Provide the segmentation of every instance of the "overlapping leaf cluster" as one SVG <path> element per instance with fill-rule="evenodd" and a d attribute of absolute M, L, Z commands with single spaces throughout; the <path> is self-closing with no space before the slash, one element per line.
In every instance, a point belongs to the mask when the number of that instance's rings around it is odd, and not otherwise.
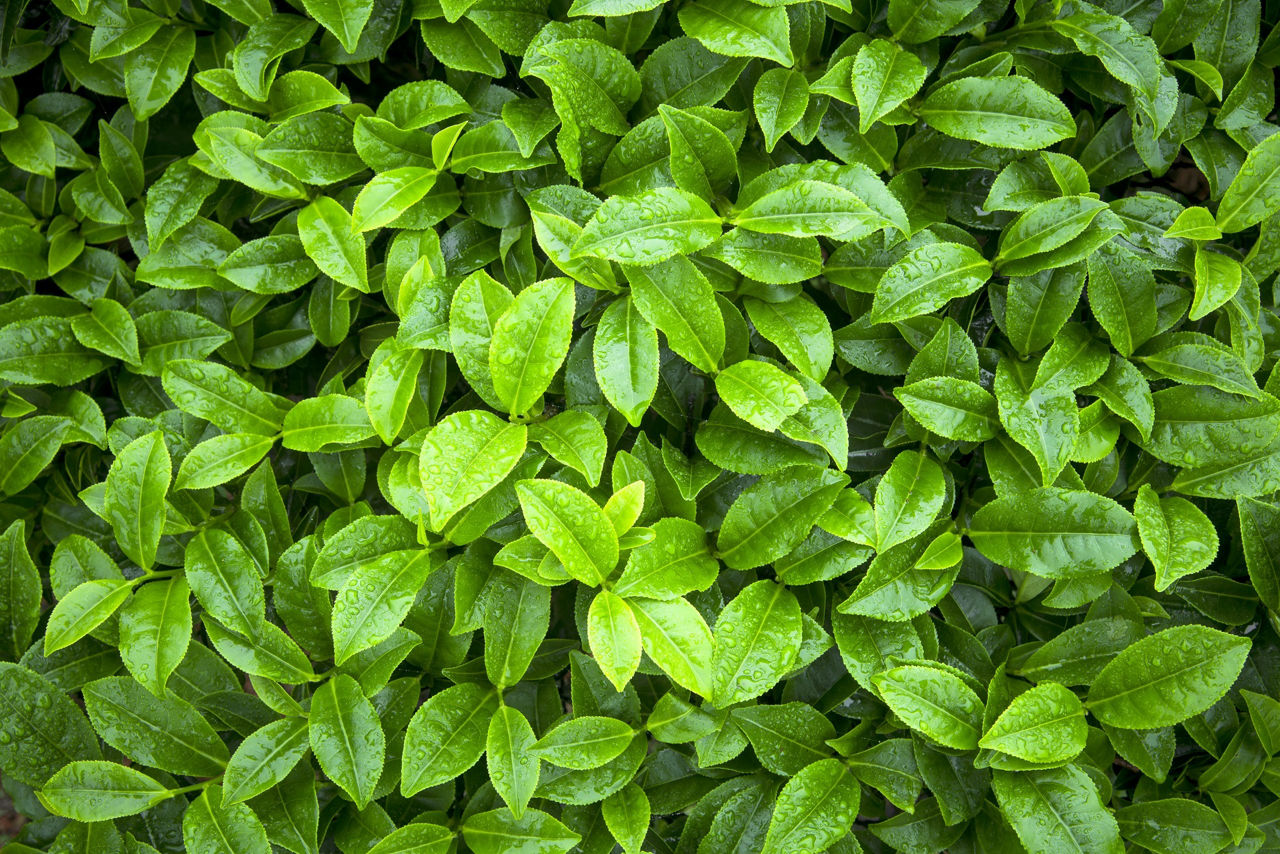
<path fill-rule="evenodd" d="M 0 5 L 0 522 L 0 775 L 26 824 L 5 852 L 377 852 L 767 852 L 1280 852 L 1280 317 L 1280 126 L 1274 123 L 1278 7 L 1255 0 L 571 0 L 8 0 Z"/>

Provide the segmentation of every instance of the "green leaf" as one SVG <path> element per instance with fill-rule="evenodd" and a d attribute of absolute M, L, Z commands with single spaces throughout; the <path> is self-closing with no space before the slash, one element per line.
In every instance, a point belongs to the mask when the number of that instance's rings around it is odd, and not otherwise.
<path fill-rule="evenodd" d="M 250 640 L 232 632 L 210 617 L 204 620 L 205 631 L 218 653 L 231 664 L 247 673 L 287 684 L 301 684 L 315 679 L 309 659 L 295 641 L 274 623 L 264 622 L 255 636 Z"/>
<path fill-rule="evenodd" d="M 1168 346 L 1134 357 L 1159 374 L 1178 382 L 1211 386 L 1231 393 L 1252 396 L 1258 396 L 1257 383 L 1252 373 L 1237 354 L 1205 335 L 1202 339 L 1181 337 L 1166 341 Z"/>
<path fill-rule="evenodd" d="M 1057 249 L 1082 233 L 1107 205 L 1099 200 L 1085 196 L 1068 196 L 1048 200 L 1035 205 L 1022 213 L 1002 233 L 995 265 L 1002 264 Z"/>
<path fill-rule="evenodd" d="M 766 151 L 772 151 L 780 139 L 802 119 L 809 103 L 809 85 L 802 73 L 786 68 L 774 68 L 766 71 L 757 80 L 753 95 L 753 106 L 757 121 L 765 137 Z"/>
<path fill-rule="evenodd" d="M 606 502 L 602 509 L 620 539 L 629 533 L 633 534 L 633 539 L 627 543 L 627 548 L 633 549 L 656 537 L 656 531 L 651 528 L 646 531 L 632 531 L 644 509 L 645 480 L 636 480 L 617 490 Z M 669 445 L 664 445 L 664 463 L 668 455 Z M 639 542 L 634 539 L 637 535 L 645 539 Z"/>
<path fill-rule="evenodd" d="M 1230 499 L 1259 496 L 1280 489 L 1280 441 L 1266 448 L 1253 451 L 1243 451 L 1229 462 L 1213 460 L 1199 467 L 1184 469 L 1175 479 L 1170 488 L 1183 493 L 1200 497 Z"/>
<path fill-rule="evenodd" d="M 876 488 L 874 508 L 876 536 L 875 549 L 882 553 L 895 545 L 907 541 L 928 528 L 942 508 L 946 493 L 944 475 L 940 466 L 924 454 L 913 451 L 902 451 L 894 460 Z"/>
<path fill-rule="evenodd" d="M 500 854 L 504 852 L 519 851 L 531 854 L 565 854 L 577 844 L 581 836 L 547 813 L 534 809 L 527 810 L 518 820 L 509 809 L 504 808 L 470 815 L 462 824 L 462 835 L 468 846 L 477 854 Z"/>
<path fill-rule="evenodd" d="M 718 557 L 733 569 L 748 569 L 769 563 L 784 555 L 797 545 L 832 504 L 847 481 L 846 476 L 831 471 L 803 466 L 795 466 L 767 475 L 742 492 L 728 510 L 717 539 Z"/>
<path fill-rule="evenodd" d="M 750 278 L 773 284 L 786 284 L 816 277 L 822 270 L 822 254 L 816 238 L 764 233 L 736 228 L 702 251 L 702 255 L 722 261 Z M 746 304 L 773 304 L 753 299 Z M 800 298 L 786 302 L 800 303 L 805 301 Z"/>
<path fill-rule="evenodd" d="M 489 356 L 494 324 L 514 299 L 508 289 L 481 270 L 470 275 L 461 282 L 454 294 L 449 313 L 449 333 L 450 347 L 463 375 L 484 401 L 496 407 L 498 402 L 490 369 Z"/>
<path fill-rule="evenodd" d="M 908 319 L 940 308 L 951 299 L 968 295 L 985 283 L 991 274 L 991 265 L 972 248 L 952 243 L 934 243 L 920 246 L 910 251 L 886 271 L 878 283 L 870 317 L 872 323 L 886 323 Z"/>
<path fill-rule="evenodd" d="M 406 617 L 427 577 L 439 564 L 430 551 L 404 551 L 391 552 L 383 559 L 362 563 L 355 568 L 339 590 L 335 599 L 332 622 L 333 646 L 335 663 L 341 665 L 354 655 L 389 638 Z"/>
<path fill-rule="evenodd" d="M 46 782 L 39 793 L 42 804 L 52 813 L 79 821 L 103 821 L 136 814 L 152 807 L 171 797 L 172 793 L 157 781 L 139 771 L 111 762 L 91 760 L 69 763 Z"/>
<path fill-rule="evenodd" d="M 619 556 L 617 536 L 600 507 L 587 495 L 569 484 L 544 479 L 540 480 L 523 480 L 516 484 L 516 493 L 527 524 L 534 535 L 555 554 L 569 574 L 585 583 L 598 586 L 612 573 Z"/>
<path fill-rule="evenodd" d="M 1229 234 L 1240 231 L 1265 219 L 1280 209 L 1280 199 L 1266 189 L 1273 185 L 1280 172 L 1280 138 L 1269 136 L 1251 149 L 1223 196 L 1216 213 L 1217 225 L 1224 232 Z"/>
<path fill-rule="evenodd" d="M 654 0 L 575 0 L 568 12 L 568 16 L 593 16 L 616 17 L 647 11 L 656 7 Z"/>
<path fill-rule="evenodd" d="M 1109 359 L 1106 349 L 1099 340 L 1079 324 L 1070 323 L 1065 325 L 1041 361 L 1031 386 L 1031 391 L 1044 390 L 1072 391 L 1093 382 L 1101 377 L 1109 367 Z"/>
<path fill-rule="evenodd" d="M 1104 726 L 1108 739 L 1121 757 L 1139 767 L 1144 774 L 1159 782 L 1163 782 L 1168 776 L 1176 746 L 1176 738 L 1172 727 L 1146 731 L 1123 730 Z"/>
<path fill-rule="evenodd" d="M 230 433 L 205 440 L 191 450 L 183 460 L 174 482 L 174 490 L 203 489 L 221 485 L 240 476 L 262 460 L 275 443 L 275 437 L 251 433 Z"/>
<path fill-rule="evenodd" d="M 834 354 L 834 340 L 829 321 L 817 305 L 803 296 L 779 302 L 766 302 L 754 299 L 745 300 L 748 315 L 759 333 L 776 346 L 791 363 L 812 380 L 821 382 L 830 368 Z"/>
<path fill-rule="evenodd" d="M 768 234 L 779 234 L 797 237 L 829 236 L 850 239 L 893 224 L 858 194 L 843 186 L 825 181 L 801 178 L 781 185 L 752 200 L 733 216 L 732 223 L 746 230 Z"/>
<path fill-rule="evenodd" d="M 1045 682 L 1016 696 L 982 736 L 978 745 L 1034 763 L 1059 763 L 1069 761 L 1085 748 L 1087 729 L 1083 707 L 1075 694 L 1060 684 Z"/>
<path fill-rule="evenodd" d="M 124 56 L 123 73 L 126 94 L 133 114 L 140 122 L 148 119 L 166 105 L 185 81 L 196 49 L 195 30 L 183 27 L 161 27 L 145 44 Z"/>
<path fill-rule="evenodd" d="M 484 751 L 489 720 L 498 707 L 498 698 L 491 688 L 475 683 L 465 683 L 447 688 L 429 698 L 414 714 L 406 731 L 402 757 L 401 790 L 407 797 L 426 788 L 451 780 L 476 763 Z"/>
<path fill-rule="evenodd" d="M 496 77 L 505 72 L 499 48 L 470 20 L 463 19 L 453 26 L 442 20 L 424 20 L 421 24 L 421 35 L 429 51 L 449 68 Z"/>
<path fill-rule="evenodd" d="M 1155 44 L 1150 38 L 1137 32 L 1129 22 L 1122 17 L 1097 11 L 1080 11 L 1052 21 L 1051 26 L 1056 32 L 1071 39 L 1082 53 L 1096 57 L 1113 77 L 1141 92 L 1147 99 L 1155 100 L 1158 95 L 1162 73 L 1160 56 Z"/>
<path fill-rule="evenodd" d="M 448 829 L 440 825 L 423 821 L 414 822 L 394 830 L 388 834 L 369 850 L 369 854 L 448 854 L 454 842 L 454 834 Z"/>
<path fill-rule="evenodd" d="M 0 718 L 0 760 L 9 778 L 38 788 L 57 772 L 79 760 L 99 760 L 102 755 L 97 737 L 79 706 L 44 676 L 11 662 L 0 662 L 0 708 L 4 713 Z"/>
<path fill-rule="evenodd" d="M 537 61 L 526 67 L 528 72 L 542 78 L 550 87 L 558 102 L 564 103 L 576 121 L 606 133 L 621 135 L 629 128 L 624 115 L 639 96 L 641 86 L 639 77 L 629 59 L 616 49 L 592 38 L 569 38 L 550 39 L 536 47 L 535 54 Z"/>
<path fill-rule="evenodd" d="M 691 741 L 714 732 L 717 728 L 717 723 L 710 713 L 702 710 L 671 692 L 660 697 L 645 724 L 656 739 L 669 743 L 678 743 Z"/>
<path fill-rule="evenodd" d="M 565 277 L 536 282 L 520 292 L 494 324 L 489 353 L 489 363 L 496 394 L 512 416 L 523 415 L 535 406 L 549 386 L 567 353 L 571 337 L 575 303 L 573 282 Z"/>
<path fill-rule="evenodd" d="M 1159 497 L 1150 484 L 1143 484 L 1134 500 L 1134 512 L 1143 549 L 1151 559 L 1156 572 L 1155 584 L 1157 591 L 1163 591 L 1180 578 L 1200 571 L 1211 564 L 1218 552 L 1218 535 L 1210 520 L 1201 510 L 1188 500 L 1177 496 Z"/>
<path fill-rule="evenodd" d="M 142 364 L 141 371 L 149 375 L 159 375 L 167 362 L 176 359 L 200 359 L 207 356 L 231 339 L 231 334 L 220 325 L 190 312 L 175 310 L 159 310 L 142 315 L 137 323 L 141 347 Z"/>
<path fill-rule="evenodd" d="M 287 448 L 299 451 L 319 451 L 329 445 L 356 443 L 373 436 L 375 432 L 362 401 L 337 393 L 302 400 L 293 407 L 284 418 L 282 430 L 282 444 Z"/>
<path fill-rule="evenodd" d="M 227 765 L 223 781 L 223 803 L 228 805 L 236 804 L 261 794 L 285 779 L 306 753 L 309 747 L 307 718 L 289 717 L 264 725 L 246 737 L 237 748 Z"/>
<path fill-rule="evenodd" d="M 785 852 L 821 852 L 847 833 L 858 812 L 860 791 L 848 769 L 838 759 L 825 759 L 806 766 L 784 785 L 773 808 L 762 850 L 763 854 L 781 854 Z"/>
<path fill-rule="evenodd" d="M 343 284 L 361 291 L 368 292 L 369 286 L 364 237 L 355 229 L 351 215 L 336 201 L 326 196 L 320 196 L 298 213 L 298 233 L 308 256 L 322 272 Z"/>
<path fill-rule="evenodd" d="M 1151 729 L 1178 723 L 1207 709 L 1222 697 L 1238 677 L 1251 647 L 1251 640 L 1199 625 L 1184 625 L 1163 630 L 1133 643 L 1108 663 L 1091 686 L 1086 704 L 1090 712 L 1102 723 L 1125 729 Z"/>
<path fill-rule="evenodd" d="M 1002 148 L 1029 150 L 1041 148 L 1074 135 L 1076 128 L 1070 112 L 1057 98 L 1029 79 L 1016 76 L 1004 78 L 968 77 L 950 82 L 931 92 L 918 109 L 920 117 L 941 132 L 950 136 Z"/>
<path fill-rule="evenodd" d="M 173 162 L 158 180 L 149 187 L 146 196 L 145 215 L 146 231 L 153 251 L 159 249 L 171 235 L 192 221 L 198 214 L 203 203 L 218 186 L 218 180 L 192 166 L 188 159 Z"/>
<path fill-rule="evenodd" d="M 963 549 L 959 536 L 956 532 L 947 530 L 937 535 L 929 544 L 925 550 L 916 561 L 915 569 L 925 570 L 932 569 L 944 569 L 954 566 L 963 559 Z"/>
<path fill-rule="evenodd" d="M 974 0 L 892 0 L 888 7 L 888 23 L 895 36 L 907 43 L 926 42 L 943 34 L 958 24 L 979 4 Z"/>
<path fill-rule="evenodd" d="M 1186 798 L 1172 797 L 1132 804 L 1116 811 L 1116 818 L 1121 835 L 1127 840 L 1148 850 L 1162 854 L 1192 850 L 1203 851 L 1228 849 L 1232 841 L 1232 835 L 1222 817 L 1208 806 Z"/>
<path fill-rule="evenodd" d="M 529 761 L 529 754 L 537 740 L 532 728 L 522 711 L 503 704 L 489 721 L 486 742 L 486 760 L 491 782 L 516 819 L 521 819 L 536 788 L 539 777 L 539 761 Z"/>
<path fill-rule="evenodd" d="M 492 414 L 477 409 L 450 414 L 433 428 L 424 439 L 419 459 L 419 475 L 431 512 L 431 526 L 439 531 L 458 513 L 481 498 L 500 483 L 513 469 L 526 449 L 528 430 L 524 424 L 506 424 Z"/>
<path fill-rule="evenodd" d="M 378 437 L 386 444 L 394 444 L 413 404 L 425 356 L 423 351 L 405 347 L 393 346 L 388 355 L 371 370 L 365 381 L 365 411 L 369 413 L 370 422 L 378 432 Z"/>
<path fill-rule="evenodd" d="M 721 398 L 738 416 L 759 429 L 769 431 L 776 429 L 785 419 L 800 409 L 807 401 L 803 386 L 778 368 L 765 362 L 747 360 L 731 365 L 716 375 L 716 388 Z"/>
<path fill-rule="evenodd" d="M 344 49 L 349 53 L 356 52 L 361 33 L 369 19 L 374 7 L 374 0 L 304 0 L 303 4 L 308 14 L 336 37 Z"/>
<path fill-rule="evenodd" d="M 209 421 L 227 433 L 251 433 L 273 437 L 280 432 L 283 414 L 270 395 L 257 388 L 227 367 L 214 363 L 190 360 L 178 360 L 166 363 L 162 376 L 164 390 L 182 411 Z"/>
<path fill-rule="evenodd" d="M 15 495 L 38 478 L 40 474 L 54 459 L 73 426 L 71 420 L 58 416 L 46 416 L 36 415 L 19 420 L 0 436 L 0 465 L 6 473 L 0 477 L 0 494 Z"/>
<path fill-rule="evenodd" d="M 1048 487 L 997 499 L 981 507 L 970 522 L 970 538 L 981 553 L 1002 565 L 1048 578 L 1077 578 L 1108 570 L 1118 565 L 1136 552 L 1140 543 L 1137 526 L 1132 515 L 1112 499 L 1094 493 Z"/>
<path fill-rule="evenodd" d="M 1049 854 L 1053 852 L 1073 850 L 1119 854 L 1124 850 L 1114 816 L 1103 805 L 1092 778 L 1077 766 L 1069 765 L 1051 770 L 1017 772 L 996 770 L 991 785 L 1003 814 L 1009 821 L 1029 854 Z"/>
<path fill-rule="evenodd" d="M 1222 233 L 1218 227 L 1211 213 L 1204 207 L 1195 206 L 1183 210 L 1168 229 L 1164 232 L 1163 237 L 1178 237 L 1193 240 L 1217 240 L 1222 237 Z"/>
<path fill-rule="evenodd" d="M 860 782 L 867 784 L 883 794 L 890 802 L 901 808 L 915 805 L 922 788 L 922 781 L 919 775 L 911 741 L 907 739 L 890 739 L 846 758 L 846 764 Z"/>
<path fill-rule="evenodd" d="M 996 400 L 977 383 L 952 377 L 936 376 L 920 380 L 894 389 L 894 395 L 900 400 L 907 411 L 929 431 L 950 439 L 965 441 L 983 441 L 994 437 L 999 426 Z"/>
<path fill-rule="evenodd" d="M 1027 388 L 1024 377 L 1016 377 L 1012 370 L 1006 371 L 1010 364 L 1006 362 L 998 366 L 995 388 L 1002 423 L 1011 438 L 1030 452 L 1039 469 L 1043 485 L 1055 483 L 1067 464 L 1075 448 L 1080 430 L 1080 416 L 1070 384 Z"/>
<path fill-rule="evenodd" d="M 539 189 L 528 196 L 535 236 L 539 246 L 559 268 L 572 278 L 594 288 L 612 291 L 616 290 L 616 278 L 610 262 L 600 258 L 572 255 L 572 249 L 582 233 L 582 226 L 600 206 L 600 200 L 583 190 L 561 185 Z"/>
<path fill-rule="evenodd" d="M 707 534 L 701 526 L 688 520 L 676 518 L 663 518 L 653 524 L 654 539 L 629 553 L 624 570 L 611 589 L 620 596 L 635 596 L 658 599 L 674 599 L 696 590 L 704 590 L 714 582 L 718 569 L 718 564 L 707 545 Z"/>
<path fill-rule="evenodd" d="M 713 52 L 728 56 L 759 57 L 786 66 L 792 65 L 793 59 L 789 38 L 789 24 L 785 9 L 778 7 L 764 7 L 740 0 L 700 0 L 694 3 L 681 7 L 679 14 L 680 25 L 688 35 L 696 39 Z"/>
<path fill-rule="evenodd" d="M 604 821 L 614 838 L 627 854 L 639 854 L 652 818 L 652 807 L 649 799 L 642 788 L 632 782 L 606 799 L 601 806 Z"/>
<path fill-rule="evenodd" d="M 420 545 L 413 525 L 403 518 L 395 515 L 372 516 L 364 515 L 326 536 L 323 547 L 315 557 L 306 556 L 306 569 L 312 584 L 329 589 L 339 589 L 360 565 L 369 561 L 380 560 L 396 551 L 417 549 Z"/>
<path fill-rule="evenodd" d="M 488 585 L 485 618 L 485 668 L 491 682 L 500 689 L 518 683 L 525 675 L 548 629 L 551 604 L 550 588 L 513 574 L 507 574 Z"/>
<path fill-rule="evenodd" d="M 1234 296 L 1240 287 L 1243 273 L 1240 263 L 1234 259 L 1200 245 L 1195 254 L 1195 292 L 1188 316 L 1190 320 L 1198 320 L 1220 307 Z"/>
<path fill-rule="evenodd" d="M 1122 649 L 1142 637 L 1142 628 L 1135 622 L 1122 617 L 1110 617 L 1086 621 L 1065 631 L 1036 650 L 1023 665 L 1019 673 L 1037 682 L 1049 680 L 1068 685 L 1090 684 L 1109 660 Z"/>
<path fill-rule="evenodd" d="M 245 290 L 262 294 L 284 293 L 296 290 L 316 277 L 318 270 L 305 253 L 300 239 L 291 234 L 262 238 L 246 243 L 228 255 L 218 266 L 218 274 Z"/>
<path fill-rule="evenodd" d="M 686 599 L 679 598 L 669 601 L 638 599 L 630 600 L 631 609 L 639 626 L 644 650 L 657 666 L 677 684 L 706 697 L 712 696 L 713 687 L 713 636 L 702 616 Z"/>
<path fill-rule="evenodd" d="M 221 854 L 269 854 L 271 848 L 265 828 L 252 808 L 242 803 L 233 804 L 224 800 L 221 786 L 215 784 L 208 786 L 187 808 L 182 817 L 182 840 L 187 850 L 198 850 Z"/>
<path fill-rule="evenodd" d="M 622 691 L 636 671 L 641 661 L 642 645 L 641 629 L 634 613 L 626 601 L 616 594 L 607 590 L 601 590 L 592 601 L 587 618 L 588 638 L 591 652 L 601 670 L 618 691 Z"/>
<path fill-rule="evenodd" d="M 265 596 L 261 579 L 253 557 L 239 540 L 224 529 L 208 529 L 200 532 L 190 540 L 186 548 L 185 565 L 186 577 L 203 609 L 225 626 L 247 637 L 253 638 L 263 625 L 265 618 Z"/>
<path fill-rule="evenodd" d="M 1280 610 L 1280 508 L 1273 503 L 1246 498 L 1237 499 L 1237 510 L 1240 529 L 1240 540 L 1250 581 L 1259 598 L 1272 611 Z"/>
<path fill-rule="evenodd" d="M 715 295 L 708 280 L 691 261 L 682 256 L 650 267 L 627 267 L 627 275 L 632 287 L 632 298 L 641 315 L 654 327 L 663 333 L 669 347 L 700 370 L 711 374 L 715 373 L 724 354 L 726 335 L 724 319 L 715 300 Z"/>
<path fill-rule="evenodd" d="M 677 187 L 707 199 L 714 199 L 716 192 L 725 188 L 735 175 L 736 156 L 735 148 L 723 131 L 710 121 L 695 114 L 663 104 L 658 109 L 665 128 L 670 149 L 669 166 Z"/>
<path fill-rule="evenodd" d="M 255 150 L 255 157 L 286 172 L 301 182 L 322 186 L 342 181 L 363 170 L 365 166 L 353 148 L 352 126 L 347 120 L 329 112 L 316 112 L 292 117 L 274 126 Z"/>
<path fill-rule="evenodd" d="M 393 223 L 427 195 L 437 182 L 437 173 L 434 169 L 412 166 L 406 166 L 379 173 L 362 188 L 354 203 L 350 223 L 350 231 L 362 233 Z M 363 237 L 356 233 L 343 238 L 343 253 L 349 260 L 347 264 L 362 268 L 363 248 L 357 248 L 363 241 Z M 334 279 L 362 290 L 368 289 L 352 283 L 331 272 Z M 335 230 L 343 217 L 335 212 Z M 309 254 L 313 251 L 308 247 Z"/>
<path fill-rule="evenodd" d="M 617 719 L 595 716 L 582 716 L 569 719 L 553 728 L 532 747 L 531 752 L 552 764 L 562 767 L 580 770 L 599 768 L 620 754 L 631 742 L 635 734 L 631 726 Z"/>
<path fill-rule="evenodd" d="M 871 682 L 882 699 L 905 724 L 943 746 L 964 750 L 977 748 L 981 732 L 983 702 L 963 680 L 947 671 L 919 665 L 904 665 L 887 670 L 872 677 Z"/>
<path fill-rule="evenodd" d="M 120 654 L 125 665 L 136 680 L 157 696 L 162 696 L 168 679 L 186 656 L 192 632 L 192 612 L 189 603 L 190 587 L 183 577 L 146 583 L 138 589 L 120 611 Z"/>
<path fill-rule="evenodd" d="M 501 121 L 489 123 L 463 134 L 458 140 L 451 153 L 450 160 L 450 170 L 459 173 L 473 173 L 478 172 L 501 173 L 515 171 L 547 165 L 555 161 L 548 148 L 544 147 L 523 154 L 514 131 Z"/>
<path fill-rule="evenodd" d="M 140 358 L 136 325 L 127 310 L 116 301 L 108 299 L 98 299 L 93 302 L 90 313 L 72 318 L 72 331 L 78 341 L 87 347 L 132 364 L 140 363 Z"/>
<path fill-rule="evenodd" d="M 1157 325 L 1156 283 L 1152 271 L 1132 253 L 1120 248 L 1114 241 L 1103 246 L 1087 259 L 1088 275 L 1088 299 L 1091 310 L 1108 335 L 1112 344 L 1121 355 L 1127 357 L 1155 333 Z"/>
<path fill-rule="evenodd" d="M 210 776 L 222 773 L 229 756 L 226 746 L 193 705 L 169 692 L 161 696 L 154 695 L 130 677 L 110 677 L 86 685 L 84 689 L 85 706 L 96 730 L 103 739 L 135 762 L 174 773 L 195 776 Z"/>
<path fill-rule="evenodd" d="M 902 103 L 916 94 L 925 81 L 926 70 L 919 58 L 885 39 L 875 39 L 860 47 L 852 67 L 852 86 L 859 112 L 859 132 L 866 135 L 875 123 L 889 114 Z M 900 7 L 901 3 L 893 2 L 890 6 L 891 14 Z"/>
<path fill-rule="evenodd" d="M 315 111 L 350 103 L 350 98 L 344 91 L 340 91 L 327 79 L 314 71 L 296 70 L 281 75 L 273 81 L 266 100 L 269 111 L 269 119 L 274 122 L 286 121 L 292 118 Z"/>
<path fill-rule="evenodd" d="M 159 430 L 135 439 L 122 449 L 113 462 L 107 476 L 103 509 L 122 551 L 142 569 L 150 569 L 154 563 L 166 517 L 165 500 L 171 477 L 171 459 Z"/>
<path fill-rule="evenodd" d="M 611 303 L 602 315 L 593 340 L 593 365 L 600 388 L 605 397 L 633 426 L 637 426 L 650 405 L 657 390 L 659 361 L 658 341 L 655 328 L 639 309 L 633 297 L 627 296 Z"/>
<path fill-rule="evenodd" d="M 837 607 L 841 613 L 860 614 L 886 620 L 901 621 L 921 615 L 935 605 L 947 594 L 955 580 L 958 565 L 948 573 L 926 569 L 920 566 L 934 538 L 941 536 L 948 523 L 936 523 L 921 536 L 884 551 L 874 558 L 858 587 Z"/>
<path fill-rule="evenodd" d="M 69 319 L 57 317 L 36 317 L 6 324 L 0 337 L 0 377 L 11 382 L 32 384 L 49 383 L 61 386 L 71 385 L 94 375 L 107 365 L 102 356 L 86 349 L 74 338 Z M 0 246 L 4 240 L 0 230 Z"/>
<path fill-rule="evenodd" d="M 1249 398 L 1202 386 L 1174 386 L 1150 395 L 1154 412 L 1149 441 L 1142 445 L 1155 457 L 1175 465 L 1195 467 L 1210 463 L 1234 461 L 1237 456 L 1267 449 L 1280 430 L 1280 403 L 1268 396 Z M 1216 448 L 1235 448 L 1233 453 L 1216 452 Z"/>
<path fill-rule="evenodd" d="M 573 249 L 573 254 L 603 258 L 625 264 L 649 266 L 678 255 L 691 253 L 708 245 L 721 234 L 721 220 L 705 201 L 686 191 L 664 187 L 648 190 L 633 196 L 614 196 L 601 205 L 587 222 Z"/>
<path fill-rule="evenodd" d="M 799 602 L 788 589 L 771 581 L 759 581 L 745 587 L 721 612 L 715 623 L 712 696 L 719 707 L 727 707 L 759 696 L 769 689 L 791 669 L 800 651 L 803 629 Z"/>
<path fill-rule="evenodd" d="M 744 706 L 733 710 L 732 718 L 745 733 L 762 765 L 773 773 L 792 776 L 811 763 L 826 758 L 832 752 L 826 743 L 834 737 L 834 728 L 824 715 L 805 703 L 793 702 L 780 705 Z"/>
<path fill-rule="evenodd" d="M 69 646 L 94 630 L 118 610 L 130 593 L 133 585 L 122 580 L 93 580 L 82 583 L 60 599 L 50 614 L 45 630 L 44 649 L 46 655 Z"/>
<path fill-rule="evenodd" d="M 309 715 L 308 734 L 310 746 L 323 772 L 362 808 L 370 801 L 383 769 L 385 738 L 375 709 L 365 696 L 359 684 L 350 676 L 339 674 L 322 684 L 313 696 Z"/>
<path fill-rule="evenodd" d="M 18 118 L 16 128 L 5 133 L 3 140 L 0 140 L 0 150 L 11 163 L 26 171 L 47 177 L 52 177 L 56 164 L 56 150 L 53 136 L 47 124 L 33 114 Z"/>

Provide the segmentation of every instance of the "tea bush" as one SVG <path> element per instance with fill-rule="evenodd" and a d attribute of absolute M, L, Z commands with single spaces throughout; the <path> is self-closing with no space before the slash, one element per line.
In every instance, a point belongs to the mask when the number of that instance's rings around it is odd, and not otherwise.
<path fill-rule="evenodd" d="M 307 854 L 858 852 L 1086 854 L 1280 852 L 1280 317 L 1280 126 L 1274 123 L 1279 5 L 1248 0 L 520 0 L 4 0 L 0 14 L 0 752 L 3 786 L 25 822 L 4 852 Z"/>

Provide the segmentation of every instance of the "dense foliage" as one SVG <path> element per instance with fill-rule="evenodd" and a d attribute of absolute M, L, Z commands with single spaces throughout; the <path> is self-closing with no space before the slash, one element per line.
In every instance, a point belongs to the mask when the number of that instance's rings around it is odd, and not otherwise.
<path fill-rule="evenodd" d="M 1280 7 L 1242 0 L 573 0 L 5 0 L 0 6 L 0 772 L 25 825 L 5 852 L 301 854 L 876 852 L 1280 852 L 1280 483 L 1280 131 L 1273 119 Z"/>

